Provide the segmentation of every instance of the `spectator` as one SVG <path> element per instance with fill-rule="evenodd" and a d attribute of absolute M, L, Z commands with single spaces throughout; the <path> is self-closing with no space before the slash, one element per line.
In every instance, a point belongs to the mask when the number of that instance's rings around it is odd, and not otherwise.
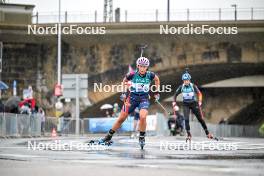
<path fill-rule="evenodd" d="M 184 117 L 181 113 L 180 115 L 179 108 L 177 105 L 175 108 L 175 114 L 168 119 L 168 124 L 169 130 L 172 130 L 171 133 L 172 131 L 176 134 L 174 135 L 179 134 L 182 136 L 184 135 Z M 172 129 L 172 124 L 175 124 L 175 129 Z"/>
<path fill-rule="evenodd" d="M 22 105 L 20 113 L 23 114 L 31 114 L 31 112 L 30 105 L 28 103 L 24 103 L 26 104 Z"/>
<path fill-rule="evenodd" d="M 219 120 L 219 125 L 224 124 L 226 124 L 227 123 L 225 118 L 221 118 L 220 122 Z"/>
<path fill-rule="evenodd" d="M 118 103 L 115 103 L 113 109 L 113 115 L 111 116 L 116 117 L 118 117 L 120 112 L 120 107 L 119 109 Z"/>
<path fill-rule="evenodd" d="M 1 98 L 0 101 L 0 113 L 3 112 L 4 112 L 4 103 L 3 105 Z"/>
<path fill-rule="evenodd" d="M 45 114 L 44 110 L 42 108 L 38 108 L 38 113 L 40 117 L 41 121 L 41 132 L 43 136 L 45 133 L 45 120 L 46 122 Z"/>
<path fill-rule="evenodd" d="M 39 113 L 39 109 L 41 109 L 37 106 L 35 106 L 32 110 L 31 108 L 31 113 L 34 114 L 35 114 Z"/>
<path fill-rule="evenodd" d="M 106 117 L 111 117 L 111 116 L 108 110 L 106 110 Z"/>

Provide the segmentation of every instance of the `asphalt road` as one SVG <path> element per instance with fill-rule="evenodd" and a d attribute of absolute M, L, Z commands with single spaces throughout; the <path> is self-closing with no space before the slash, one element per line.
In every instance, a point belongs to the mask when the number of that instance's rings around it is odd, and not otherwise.
<path fill-rule="evenodd" d="M 68 137 L 46 138 L 5 139 L 1 139 L 0 148 L 0 176 L 27 175 L 25 176 L 50 175 L 54 176 L 61 175 L 102 175 L 129 176 L 131 175 L 144 176 L 185 175 L 264 175 L 264 139 L 258 138 L 225 138 L 219 141 L 214 141 L 198 137 L 193 139 L 191 143 L 186 143 L 184 137 L 178 137 L 150 136 L 146 138 L 146 145 L 144 150 L 140 150 L 137 139 L 131 139 L 127 136 L 118 136 L 114 137 L 114 143 L 111 147 L 99 146 L 92 146 L 87 143 L 88 140 L 99 138 L 96 136 L 89 136 L 85 137 Z"/>

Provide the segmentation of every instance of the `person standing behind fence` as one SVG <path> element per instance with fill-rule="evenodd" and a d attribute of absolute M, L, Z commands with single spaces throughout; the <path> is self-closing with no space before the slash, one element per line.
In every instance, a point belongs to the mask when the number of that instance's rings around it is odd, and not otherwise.
<path fill-rule="evenodd" d="M 43 109 L 41 107 L 40 109 L 39 107 L 38 112 L 40 116 L 41 122 L 41 132 L 43 136 L 45 133 L 45 122 L 46 118 L 45 117 L 45 113 Z"/>
<path fill-rule="evenodd" d="M 20 110 L 20 113 L 23 114 L 31 114 L 31 111 L 29 106 L 31 106 L 27 103 L 26 103 L 23 105 L 22 106 Z"/>
<path fill-rule="evenodd" d="M 4 112 L 4 103 L 3 105 L 1 98 L 0 101 L 0 113 L 3 112 Z"/>

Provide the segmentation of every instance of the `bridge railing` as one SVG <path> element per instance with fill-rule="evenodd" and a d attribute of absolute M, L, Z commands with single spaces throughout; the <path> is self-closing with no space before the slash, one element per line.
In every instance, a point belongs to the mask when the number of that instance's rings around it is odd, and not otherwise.
<path fill-rule="evenodd" d="M 169 21 L 211 21 L 234 20 L 264 20 L 264 7 L 262 8 L 236 8 L 238 9 L 230 8 L 206 9 L 170 9 Z M 121 11 L 119 15 L 115 14 L 114 15 L 113 21 L 104 21 L 103 14 L 96 11 L 92 12 L 78 12 L 66 11 L 61 13 L 61 23 L 70 23 L 74 22 L 85 23 L 113 22 L 157 22 L 168 21 L 167 11 L 161 11 L 157 9 L 153 10 L 135 11 Z M 38 24 L 39 23 L 58 23 L 58 12 L 36 12 L 32 17 L 32 23 Z"/>

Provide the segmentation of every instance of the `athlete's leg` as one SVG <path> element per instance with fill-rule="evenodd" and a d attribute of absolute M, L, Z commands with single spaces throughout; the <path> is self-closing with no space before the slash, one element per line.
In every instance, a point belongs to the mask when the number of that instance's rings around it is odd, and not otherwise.
<path fill-rule="evenodd" d="M 185 124 L 185 128 L 188 136 L 189 135 L 192 134 L 190 132 L 190 128 L 189 119 L 190 109 L 188 105 L 186 104 L 183 105 L 183 109 Z"/>
<path fill-rule="evenodd" d="M 148 110 L 146 109 L 140 109 L 140 114 L 139 129 L 139 144 L 142 146 L 146 145 L 145 144 L 145 139 L 146 123 L 146 119 L 148 112 Z"/>
<path fill-rule="evenodd" d="M 122 124 L 126 119 L 128 117 L 128 113 L 123 111 L 120 112 L 122 113 L 120 113 L 118 118 L 114 124 L 112 128 L 112 130 L 117 131 L 115 130 L 119 129 Z"/>
<path fill-rule="evenodd" d="M 111 140 L 112 138 L 112 137 L 116 131 L 116 130 L 120 128 L 122 124 L 126 119 L 127 118 L 129 113 L 133 112 L 137 105 L 135 102 L 131 101 L 128 105 L 128 103 L 124 103 L 124 104 L 118 118 L 112 127 L 109 131 L 107 135 L 102 139 L 102 142 L 106 142 Z"/>
<path fill-rule="evenodd" d="M 149 102 L 148 98 L 143 98 L 145 99 L 141 99 L 139 105 L 139 111 L 140 109 L 139 116 L 140 114 L 139 129 L 140 132 L 139 137 L 139 142 L 141 146 L 143 145 L 144 147 L 145 143 L 145 139 L 146 123 L 146 119 L 148 114 Z"/>
<path fill-rule="evenodd" d="M 148 114 L 148 110 L 146 109 L 141 109 L 140 112 L 140 117 L 139 126 L 139 130 L 140 132 L 144 132 L 146 129 L 146 118 Z"/>
<path fill-rule="evenodd" d="M 200 123 L 204 130 L 206 135 L 207 135 L 209 134 L 206 123 L 205 122 L 202 115 L 201 109 L 198 104 L 199 103 L 193 103 L 191 107 L 193 113 L 196 117 Z"/>
<path fill-rule="evenodd" d="M 138 107 L 139 107 L 140 112 L 139 113 L 140 118 L 139 121 L 140 119 L 139 124 L 139 131 L 141 132 L 145 132 L 146 128 L 146 118 L 148 114 L 148 109 L 150 104 L 148 98 L 149 97 L 145 97 L 141 99 Z"/>

